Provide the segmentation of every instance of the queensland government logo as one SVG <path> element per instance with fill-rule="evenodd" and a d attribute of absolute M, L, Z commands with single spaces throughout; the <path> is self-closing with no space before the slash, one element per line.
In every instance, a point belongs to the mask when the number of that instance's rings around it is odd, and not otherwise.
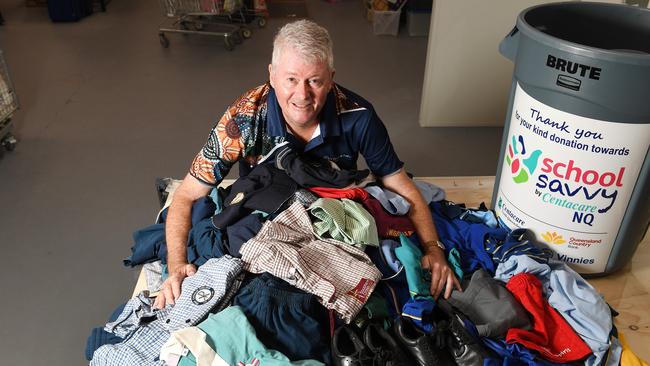
<path fill-rule="evenodd" d="M 518 184 L 527 182 L 537 167 L 538 161 L 542 153 L 540 149 L 532 151 L 526 149 L 523 136 L 521 135 L 512 135 L 512 142 L 508 144 L 508 150 L 506 154 L 506 162 L 510 167 L 513 181 Z"/>
<path fill-rule="evenodd" d="M 566 242 L 563 237 L 555 232 L 553 232 L 547 231 L 546 233 L 542 234 L 542 238 L 548 243 L 550 244 L 554 244 L 558 245 L 566 243 Z"/>

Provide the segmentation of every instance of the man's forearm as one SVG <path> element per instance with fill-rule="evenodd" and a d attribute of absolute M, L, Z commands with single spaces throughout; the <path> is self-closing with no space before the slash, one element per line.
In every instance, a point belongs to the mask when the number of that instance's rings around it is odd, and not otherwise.
<path fill-rule="evenodd" d="M 412 180 L 402 171 L 394 176 L 385 179 L 383 183 L 385 187 L 403 196 L 411 205 L 408 215 L 414 226 L 423 248 L 427 252 L 433 250 L 439 250 L 435 243 L 439 238 L 434 224 L 431 215 L 430 211 L 419 190 Z"/>
<path fill-rule="evenodd" d="M 409 197 L 409 200 L 411 204 L 411 208 L 408 215 L 415 228 L 422 247 L 425 252 L 428 252 L 432 250 L 439 250 L 439 247 L 434 243 L 440 239 L 432 219 L 430 211 L 426 203 L 419 192 L 417 191 L 417 195 Z M 417 190 L 415 184 L 412 184 L 413 188 Z"/>
<path fill-rule="evenodd" d="M 187 263 L 187 242 L 188 234 L 191 228 L 191 217 L 192 201 L 184 197 L 174 197 L 174 200 L 169 208 L 165 232 L 168 252 L 167 257 L 168 269 L 170 273 L 179 267 Z"/>
<path fill-rule="evenodd" d="M 409 212 L 409 217 L 415 227 L 423 249 L 429 250 L 433 246 L 425 244 L 435 242 L 440 239 L 439 238 L 429 210 L 428 207 L 422 198 L 411 201 L 411 209 Z M 436 249 L 437 245 L 435 245 Z"/>

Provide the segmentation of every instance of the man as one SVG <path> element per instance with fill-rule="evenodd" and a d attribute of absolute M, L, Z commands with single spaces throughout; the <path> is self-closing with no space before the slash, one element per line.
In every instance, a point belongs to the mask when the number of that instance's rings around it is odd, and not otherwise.
<path fill-rule="evenodd" d="M 254 166 L 258 159 L 279 143 L 288 140 L 295 146 L 303 147 L 303 152 L 331 160 L 343 169 L 355 169 L 359 152 L 363 155 L 370 169 L 386 188 L 400 194 L 412 204 L 409 216 L 415 227 L 425 252 L 422 261 L 423 268 L 431 270 L 431 294 L 437 298 L 444 289 L 445 298 L 449 296 L 454 286 L 460 288 L 459 284 L 448 265 L 427 205 L 416 186 L 404 171 L 402 162 L 397 158 L 384 126 L 368 102 L 333 82 L 334 73 L 332 43 L 328 31 L 308 19 L 286 24 L 276 35 L 269 72 L 270 82 L 247 92 L 231 105 L 211 132 L 207 142 L 194 159 L 189 173 L 176 191 L 168 215 L 166 226 L 169 277 L 155 303 L 156 308 L 172 303 L 179 297 L 182 279 L 196 272 L 195 266 L 187 263 L 186 248 L 188 233 L 191 227 L 190 216 L 193 201 L 208 194 L 210 190 L 221 182 L 235 162 L 240 162 L 240 170 Z"/>

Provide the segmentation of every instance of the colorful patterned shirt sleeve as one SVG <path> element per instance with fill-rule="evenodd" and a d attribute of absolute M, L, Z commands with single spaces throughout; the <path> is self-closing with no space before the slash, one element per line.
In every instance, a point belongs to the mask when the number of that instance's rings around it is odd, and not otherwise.
<path fill-rule="evenodd" d="M 195 157 L 192 163 L 189 173 L 200 181 L 213 186 L 218 185 L 225 177 L 236 162 L 242 158 L 246 158 L 248 141 L 252 135 L 248 132 L 251 128 L 251 123 L 259 118 L 261 101 L 265 99 L 268 89 L 267 85 L 262 85 L 247 92 L 230 105 L 216 125 L 210 132 L 207 142 Z"/>

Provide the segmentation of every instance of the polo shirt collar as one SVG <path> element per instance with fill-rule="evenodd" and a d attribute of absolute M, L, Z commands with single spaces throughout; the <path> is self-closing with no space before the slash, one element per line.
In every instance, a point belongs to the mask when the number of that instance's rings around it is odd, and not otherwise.
<path fill-rule="evenodd" d="M 339 119 L 338 112 L 336 104 L 336 99 L 335 86 L 333 86 L 327 96 L 325 104 L 321 112 L 320 126 L 321 130 L 321 135 L 325 138 L 332 136 L 341 136 L 341 124 Z"/>
<path fill-rule="evenodd" d="M 267 131 L 268 135 L 273 136 L 279 136 L 283 137 L 286 136 L 286 130 L 285 121 L 280 109 L 275 92 L 273 87 L 271 86 L 268 94 L 267 111 Z"/>
<path fill-rule="evenodd" d="M 333 87 L 328 94 L 326 100 L 325 104 L 321 112 L 321 116 L 319 125 L 320 129 L 320 139 L 326 138 L 332 136 L 341 136 L 341 128 L 336 105 L 336 95 Z M 268 94 L 267 115 L 267 133 L 272 136 L 279 136 L 286 137 L 287 133 L 286 125 L 273 87 L 271 86 Z"/>

